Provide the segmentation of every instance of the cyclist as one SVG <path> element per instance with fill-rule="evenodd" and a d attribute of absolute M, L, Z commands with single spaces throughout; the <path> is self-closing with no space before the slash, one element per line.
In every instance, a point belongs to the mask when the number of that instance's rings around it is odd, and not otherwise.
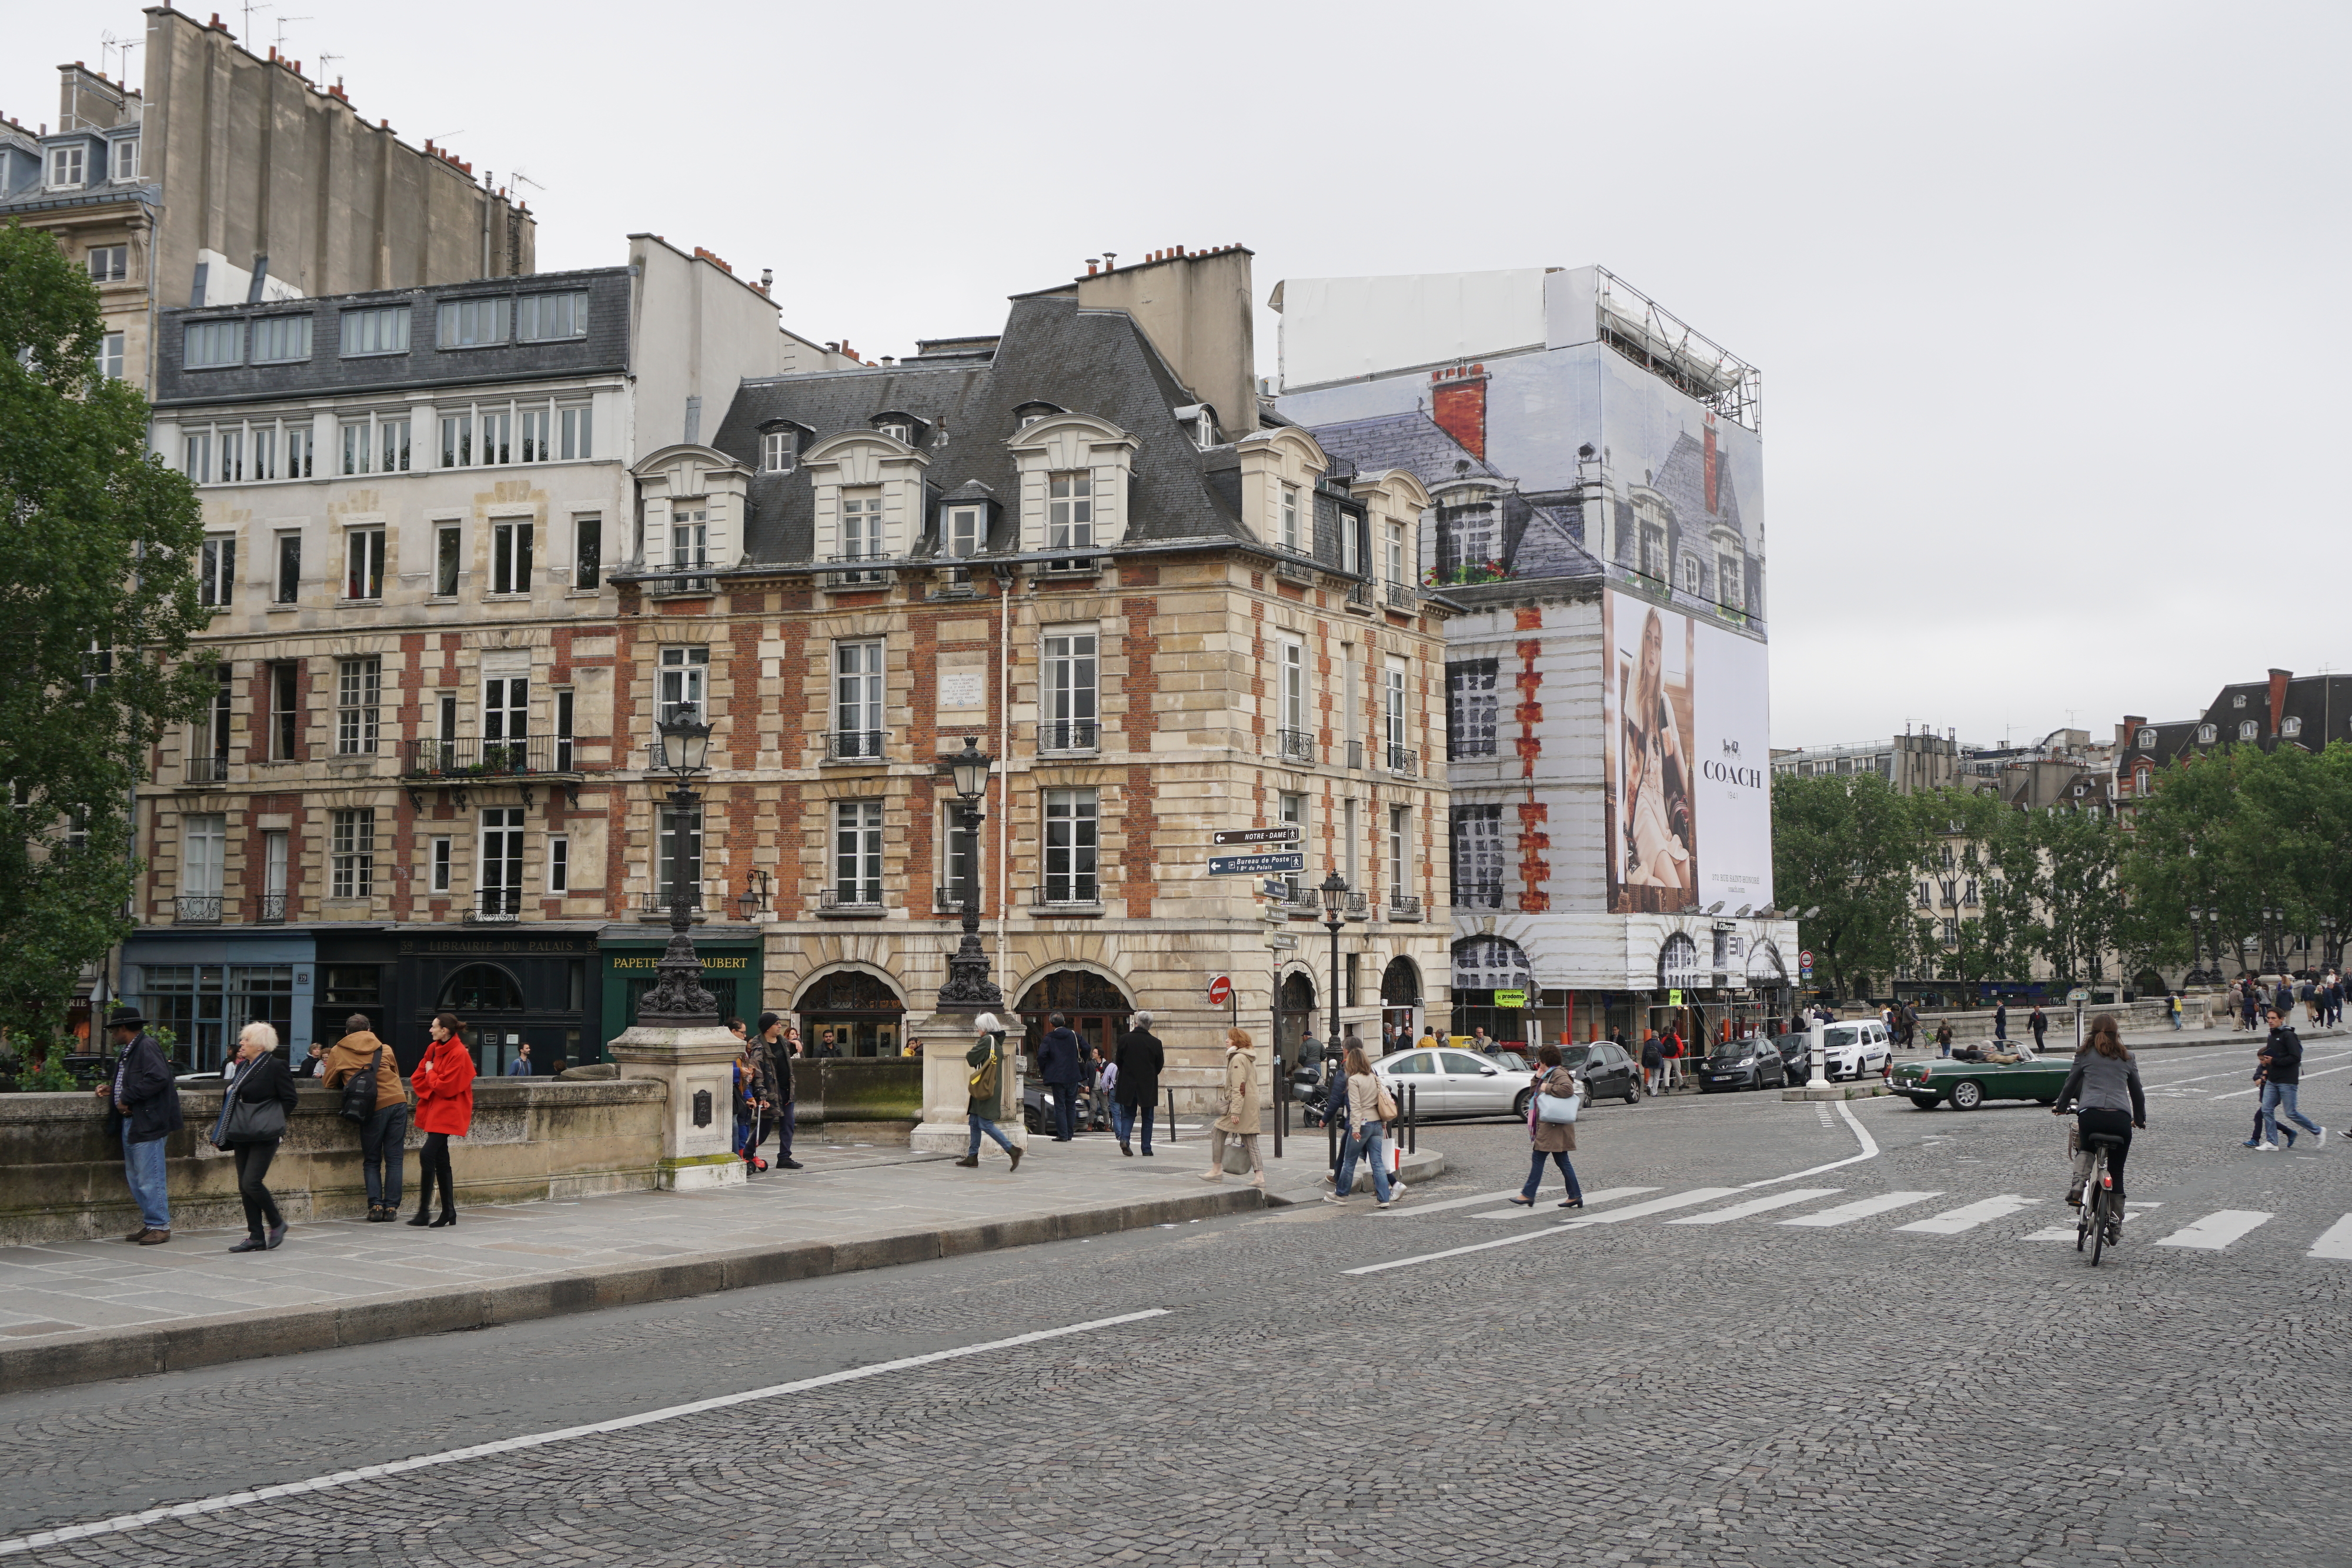
<path fill-rule="evenodd" d="M 2067 1200 L 2070 1207 L 2081 1207 L 2094 1160 L 2088 1140 L 2098 1134 L 2117 1136 L 2121 1142 L 2109 1151 L 2108 1166 L 2113 1181 L 2113 1213 L 2120 1224 L 2125 1204 L 2124 1168 L 2134 1128 L 2146 1128 L 2145 1101 L 2137 1066 L 2122 1042 L 2116 1015 L 2103 1013 L 2091 1019 L 2085 1043 L 2076 1057 L 2053 1108 L 2060 1116 L 2079 1106 L 2080 1112 L 2073 1150 L 2073 1173 Z"/>

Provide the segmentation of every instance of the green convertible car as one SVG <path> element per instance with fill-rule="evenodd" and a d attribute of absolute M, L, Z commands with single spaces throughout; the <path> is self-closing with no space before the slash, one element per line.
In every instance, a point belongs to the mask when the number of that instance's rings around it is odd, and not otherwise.
<path fill-rule="evenodd" d="M 1908 1097 L 1919 1110 L 1932 1110 L 1943 1102 L 1960 1111 L 1973 1110 L 1990 1100 L 2032 1100 L 2046 1104 L 2054 1103 L 2073 1066 L 2071 1056 L 2050 1054 L 2038 1057 L 2028 1055 L 2012 1063 L 1938 1059 L 1897 1063 L 1892 1072 L 1892 1091 Z"/>

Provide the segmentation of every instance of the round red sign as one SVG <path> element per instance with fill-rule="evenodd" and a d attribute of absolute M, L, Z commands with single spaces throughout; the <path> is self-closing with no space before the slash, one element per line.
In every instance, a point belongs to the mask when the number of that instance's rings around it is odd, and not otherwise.
<path fill-rule="evenodd" d="M 1208 990 L 1208 999 L 1212 1005 L 1225 1005 L 1232 998 L 1232 986 L 1229 977 L 1221 975 L 1213 978 Z"/>

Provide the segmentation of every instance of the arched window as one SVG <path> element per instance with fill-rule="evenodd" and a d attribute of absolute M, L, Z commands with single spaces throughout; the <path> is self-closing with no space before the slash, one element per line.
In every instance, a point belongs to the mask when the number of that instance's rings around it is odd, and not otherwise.
<path fill-rule="evenodd" d="M 2258 722 L 2251 718 L 2241 722 L 2238 727 L 2238 737 L 2243 741 L 2252 741 L 2258 737 L 2259 730 Z"/>
<path fill-rule="evenodd" d="M 444 988 L 441 1007 L 464 1018 L 478 1013 L 523 1010 L 525 1004 L 520 986 L 505 969 L 485 963 L 467 967 L 452 975 Z"/>
<path fill-rule="evenodd" d="M 1421 983 L 1417 967 L 1409 957 L 1399 956 L 1392 959 L 1384 971 L 1381 985 L 1381 999 L 1384 1007 L 1394 1008 L 1413 1005 L 1421 1000 Z"/>
<path fill-rule="evenodd" d="M 1702 983 L 1698 951 L 1695 941 L 1689 934 L 1677 932 L 1668 936 L 1661 948 L 1658 963 L 1659 983 L 1662 988 L 1695 988 Z"/>
<path fill-rule="evenodd" d="M 2200 744 L 2211 744 L 2217 739 L 2217 728 L 2213 724 L 2201 725 L 2198 732 L 2198 738 Z"/>
<path fill-rule="evenodd" d="M 1469 937 L 1455 944 L 1453 949 L 1454 989 L 1464 992 L 1528 988 L 1531 984 L 1531 972 L 1524 953 L 1516 943 L 1497 936 Z"/>

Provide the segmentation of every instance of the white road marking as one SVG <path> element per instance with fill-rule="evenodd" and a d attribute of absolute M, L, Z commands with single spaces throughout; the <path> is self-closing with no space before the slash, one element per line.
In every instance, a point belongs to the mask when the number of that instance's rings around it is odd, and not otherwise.
<path fill-rule="evenodd" d="M 1391 1213 L 1402 1215 L 1433 1214 L 1499 1201 L 1517 1195 L 1517 1189 L 1507 1189 L 1503 1191 L 1433 1202 L 1411 1204 L 1400 1209 L 1391 1209 Z"/>
<path fill-rule="evenodd" d="M 2078 1227 L 2074 1224 L 2051 1227 L 2030 1234 L 2021 1239 L 2025 1241 L 2073 1241 L 2078 1239 Z"/>
<path fill-rule="evenodd" d="M 1731 1187 L 1702 1187 L 1636 1204 L 1601 1215 L 1587 1217 L 1580 1215 L 1558 1222 L 1562 1228 L 1576 1228 L 1615 1223 L 1709 1202 L 1731 1196 L 1743 1189 Z"/>
<path fill-rule="evenodd" d="M 2352 1260 L 2352 1215 L 2347 1215 L 2333 1225 L 2315 1241 L 2305 1256 L 2309 1257 Z"/>
<path fill-rule="evenodd" d="M 2270 1212 L 2224 1209 L 2207 1216 L 2157 1242 L 2158 1246 L 2214 1250 L 2221 1250 L 2264 1224 L 2274 1216 Z"/>
<path fill-rule="evenodd" d="M 1704 1225 L 1723 1223 L 1833 1195 L 1843 1189 L 1835 1188 L 1799 1188 L 1750 1199 L 1721 1209 L 1669 1221 L 1676 1225 Z"/>
<path fill-rule="evenodd" d="M 1783 1225 L 1801 1227 L 1832 1227 L 1843 1225 L 1900 1207 L 1906 1207 L 1942 1196 L 1939 1190 L 1898 1191 L 1856 1200 L 1812 1214 L 1778 1222 Z"/>
<path fill-rule="evenodd" d="M 1835 1108 L 1862 1145 L 1862 1152 L 1855 1155 L 1776 1177 L 1743 1184 L 1742 1190 L 1765 1186 L 1819 1174 L 1876 1157 L 1880 1151 L 1874 1140 L 1854 1116 L 1846 1101 L 1834 1102 Z"/>
<path fill-rule="evenodd" d="M 502 1439 L 139 1512 L 88 1523 L 59 1527 L 20 1538 L 0 1540 L 0 1557 L 67 1542 L 125 1531 L 149 1524 L 215 1513 L 282 1498 L 320 1492 L 372 1479 L 553 1445 L 567 1440 L 617 1432 L 750 1403 L 1169 1315 L 1167 1309 L 1152 1309 L 874 1364 L 763 1388 L 738 1392 L 599 1422 Z"/>
<path fill-rule="evenodd" d="M 1368 1275 L 1564 1234 L 1577 1228 L 1633 1218 L 1674 1207 L 1709 1201 L 1733 1195 L 1738 1188 L 1706 1187 L 1638 1205 L 1606 1215 L 1575 1218 L 1491 1240 L 1343 1270 L 1342 1277 Z"/>
<path fill-rule="evenodd" d="M 2147 1085 L 2157 1089 L 2170 1089 L 2185 1084 L 2208 1081 L 2216 1078 L 2249 1076 L 2253 1069 L 2250 1066 L 2221 1072 L 2208 1073 L 2184 1078 L 2168 1080 L 2162 1083 Z M 2340 1052 L 2324 1056 L 2306 1058 L 2306 1061 L 2344 1061 L 2351 1052 Z M 2261 1042 L 2251 1038 L 2244 1043 L 2259 1049 Z"/>
<path fill-rule="evenodd" d="M 2336 1072 L 2352 1071 L 2352 1062 L 2344 1066 L 2322 1069 L 2315 1072 L 2304 1072 L 2299 1075 L 2304 1080 Z M 2242 1097 L 2258 1093 L 2262 1086 L 2256 1085 L 2243 1090 L 2211 1096 L 2215 1100 Z"/>
<path fill-rule="evenodd" d="M 1961 1233 L 2032 1205 L 2040 1201 L 2017 1195 L 2001 1195 L 1897 1228 L 1899 1231 L 1926 1234 L 1948 1235 Z"/>
<path fill-rule="evenodd" d="M 1587 1191 L 1582 1197 L 1587 1207 L 1624 1197 L 1660 1190 L 1654 1186 L 1634 1186 Z M 1526 1217 L 1536 1210 L 1523 1206 L 1487 1211 L 1470 1217 L 1480 1219 L 1507 1219 Z M 1545 1207 L 1548 1202 L 1555 1206 L 1559 1200 L 1549 1200 L 1539 1197 L 1536 1208 Z"/>

